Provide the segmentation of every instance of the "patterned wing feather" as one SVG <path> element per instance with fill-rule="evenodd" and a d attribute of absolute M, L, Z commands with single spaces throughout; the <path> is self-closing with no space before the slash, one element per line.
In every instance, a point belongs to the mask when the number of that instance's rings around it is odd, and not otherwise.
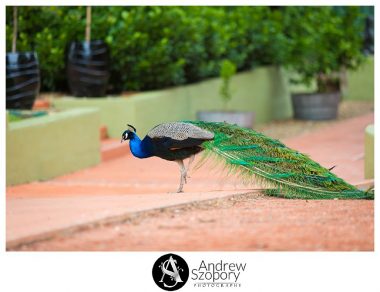
<path fill-rule="evenodd" d="M 153 139 L 156 138 L 164 138 L 164 137 L 179 141 L 185 140 L 190 138 L 194 139 L 205 140 L 210 140 L 214 138 L 214 134 L 207 130 L 199 127 L 193 124 L 182 122 L 171 122 L 169 123 L 165 123 L 158 125 L 151 130 L 147 135 L 148 136 Z"/>

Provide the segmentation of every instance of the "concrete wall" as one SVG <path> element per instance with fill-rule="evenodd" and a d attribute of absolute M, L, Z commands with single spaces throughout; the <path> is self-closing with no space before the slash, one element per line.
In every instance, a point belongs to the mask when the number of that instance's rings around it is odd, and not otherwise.
<path fill-rule="evenodd" d="M 373 179 L 374 177 L 374 129 L 374 125 L 368 125 L 365 130 L 365 178 L 368 179 Z"/>
<path fill-rule="evenodd" d="M 103 98 L 81 98 L 66 97 L 62 98 L 58 98 L 52 99 L 52 103 L 54 108 L 58 110 L 69 110 L 77 108 L 86 108 L 90 107 L 99 109 L 100 119 L 100 125 L 108 125 L 108 132 L 111 137 L 121 137 L 121 131 L 126 129 L 126 124 L 135 121 L 135 110 L 133 105 L 132 107 L 129 99 L 120 97 L 116 98 L 109 97 Z"/>
<path fill-rule="evenodd" d="M 53 105 L 58 109 L 65 109 L 90 106 L 99 108 L 101 115 L 101 123 L 107 125 L 109 136 L 119 138 L 127 123 L 134 125 L 142 136 L 151 128 L 157 124 L 168 121 L 195 119 L 197 111 L 204 110 L 223 110 L 223 103 L 219 95 L 220 79 L 216 78 L 198 83 L 184 86 L 161 90 L 139 93 L 130 97 L 84 98 L 73 98 L 69 97 L 53 99 Z M 276 119 L 291 118 L 292 112 L 287 77 L 283 70 L 275 67 L 263 67 L 251 71 L 238 74 L 232 78 L 231 85 L 233 97 L 226 109 L 233 110 L 254 111 L 256 115 L 256 124 L 267 122 Z"/>
<path fill-rule="evenodd" d="M 347 76 L 347 88 L 343 98 L 346 100 L 363 100 L 374 101 L 374 57 L 368 57 L 365 63 L 356 71 L 348 71 Z"/>
<path fill-rule="evenodd" d="M 27 119 L 17 122 L 7 123 L 6 134 L 6 181 L 7 185 L 11 185 L 25 183 L 38 180 L 44 180 L 80 169 L 95 165 L 100 162 L 100 141 L 99 137 L 100 115 L 98 109 L 73 109 L 69 111 L 54 113 L 41 117 Z"/>

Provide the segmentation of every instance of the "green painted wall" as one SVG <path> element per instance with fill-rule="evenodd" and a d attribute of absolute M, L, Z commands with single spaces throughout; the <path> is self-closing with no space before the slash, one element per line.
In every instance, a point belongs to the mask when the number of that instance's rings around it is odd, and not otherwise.
<path fill-rule="evenodd" d="M 53 113 L 47 116 L 32 118 L 17 122 L 11 123 L 7 123 L 6 132 L 6 181 L 7 185 L 14 185 L 39 180 L 44 180 L 80 169 L 95 165 L 100 162 L 100 141 L 99 137 L 100 115 L 98 109 L 73 109 L 68 111 Z"/>
<path fill-rule="evenodd" d="M 52 99 L 53 107 L 59 110 L 66 110 L 76 108 L 86 108 L 91 107 L 99 109 L 100 115 L 100 119 L 101 125 L 110 125 L 108 128 L 109 135 L 112 137 L 117 137 L 121 136 L 121 131 L 125 130 L 126 124 L 135 121 L 135 108 L 129 98 L 122 98 L 124 97 L 116 98 L 111 97 L 101 98 L 81 98 L 65 97 L 63 98 L 58 98 Z"/>
<path fill-rule="evenodd" d="M 365 134 L 365 178 L 368 179 L 373 179 L 374 177 L 374 125 L 370 125 L 366 127 Z"/>
<path fill-rule="evenodd" d="M 232 78 L 231 86 L 231 90 L 233 94 L 233 98 L 227 105 L 227 110 L 254 111 L 256 116 L 255 119 L 256 124 L 267 122 L 276 119 L 286 118 L 291 116 L 291 107 L 286 78 L 282 70 L 274 67 L 262 67 L 249 72 L 241 73 Z M 224 108 L 224 104 L 219 95 L 219 90 L 221 83 L 220 79 L 215 79 L 195 85 L 188 86 L 190 101 L 190 117 L 196 119 L 196 112 L 200 110 L 219 110 Z"/>
<path fill-rule="evenodd" d="M 143 135 L 156 125 L 163 122 L 180 120 L 189 119 L 189 99 L 186 95 L 186 88 L 179 88 L 181 87 L 172 89 L 159 91 L 155 91 L 139 94 L 131 98 L 131 104 L 135 110 L 135 120 L 132 124 L 136 127 L 139 133 Z M 117 136 L 119 138 L 122 134 L 119 132 Z"/>
<path fill-rule="evenodd" d="M 288 76 L 289 84 L 289 88 L 290 92 L 295 94 L 300 93 L 311 93 L 316 91 L 317 89 L 317 84 L 315 80 L 312 80 L 310 84 L 308 85 L 301 83 L 295 83 L 291 81 L 292 79 L 295 80 L 299 80 L 299 74 L 295 73 L 297 72 L 286 71 L 286 75 Z"/>
<path fill-rule="evenodd" d="M 344 99 L 349 100 L 363 100 L 374 101 L 374 57 L 368 57 L 365 63 L 356 71 L 347 71 L 347 86 L 346 91 L 344 95 Z"/>
<path fill-rule="evenodd" d="M 127 123 L 134 125 L 142 136 L 155 125 L 161 122 L 191 119 L 196 119 L 196 112 L 202 110 L 218 110 L 223 109 L 223 103 L 219 95 L 220 79 L 215 78 L 194 84 L 162 90 L 139 93 L 127 98 L 122 97 L 92 98 L 54 98 L 53 103 L 57 109 L 64 109 L 80 107 L 99 107 L 101 114 L 101 123 L 107 126 L 110 137 L 119 138 Z M 289 118 L 292 114 L 287 78 L 282 69 L 274 67 L 262 67 L 249 72 L 240 73 L 233 77 L 231 84 L 233 97 L 227 108 L 229 110 L 255 111 L 257 124 L 266 122 L 276 119 Z"/>

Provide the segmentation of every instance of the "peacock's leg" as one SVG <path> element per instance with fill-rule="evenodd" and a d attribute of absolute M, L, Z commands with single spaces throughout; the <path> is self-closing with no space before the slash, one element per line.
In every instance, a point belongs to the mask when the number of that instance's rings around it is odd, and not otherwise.
<path fill-rule="evenodd" d="M 189 172 L 191 163 L 193 162 L 195 158 L 195 154 L 194 154 L 192 155 L 191 155 L 188 162 L 188 166 L 186 172 L 187 173 Z M 187 174 L 187 178 L 190 178 L 189 174 L 188 176 Z"/>
<path fill-rule="evenodd" d="M 184 181 L 186 184 L 186 170 L 185 166 L 183 162 L 183 160 L 176 160 L 176 161 L 178 164 L 180 168 L 180 174 L 181 172 L 180 179 L 180 184 L 178 189 L 177 192 L 178 193 L 182 192 Z"/>

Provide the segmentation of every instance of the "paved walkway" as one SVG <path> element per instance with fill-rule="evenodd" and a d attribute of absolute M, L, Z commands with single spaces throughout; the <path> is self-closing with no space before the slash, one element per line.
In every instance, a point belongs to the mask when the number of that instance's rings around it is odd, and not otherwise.
<path fill-rule="evenodd" d="M 95 167 L 64 176 L 45 182 L 39 182 L 7 188 L 7 249 L 54 250 L 212 250 L 317 250 L 373 250 L 373 201 L 316 201 L 288 200 L 264 197 L 259 194 L 236 197 L 253 191 L 233 179 L 226 180 L 219 168 L 214 171 L 207 165 L 193 172 L 183 194 L 167 193 L 176 190 L 179 178 L 178 165 L 156 158 L 141 160 L 126 155 L 120 158 L 105 162 Z M 374 121 L 373 113 L 340 122 L 333 126 L 283 141 L 289 146 L 306 153 L 326 167 L 337 165 L 333 172 L 354 184 L 363 182 L 364 127 Z M 48 238 L 54 239 L 23 246 L 19 244 Z M 128 224 L 131 216 L 139 219 L 137 224 Z M 141 215 L 150 210 L 157 210 L 148 216 Z M 198 203 L 203 200 L 214 200 L 216 206 L 209 202 Z M 198 205 L 193 209 L 187 210 L 190 203 Z M 93 228 L 95 222 L 103 224 Z M 178 240 L 168 240 L 169 236 Z M 232 200 L 238 203 L 229 205 Z M 199 224 L 193 225 L 195 219 Z"/>

